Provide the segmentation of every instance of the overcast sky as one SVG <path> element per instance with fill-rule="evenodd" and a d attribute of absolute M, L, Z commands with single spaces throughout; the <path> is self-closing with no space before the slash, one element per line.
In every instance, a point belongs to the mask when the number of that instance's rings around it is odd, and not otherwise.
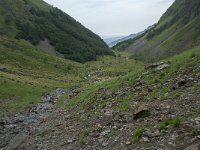
<path fill-rule="evenodd" d="M 141 31 L 153 24 L 157 22 L 162 15 L 167 9 L 175 0 L 44 0 L 48 3 L 61 9 L 74 18 L 82 24 L 97 34 L 102 36 L 103 35 L 115 36 L 118 35 L 128 35 L 132 33 L 136 33 Z"/>

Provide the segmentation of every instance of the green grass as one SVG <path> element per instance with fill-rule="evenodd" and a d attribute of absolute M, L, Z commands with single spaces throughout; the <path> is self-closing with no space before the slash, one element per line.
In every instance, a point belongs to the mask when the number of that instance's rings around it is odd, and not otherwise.
<path fill-rule="evenodd" d="M 95 92 L 100 88 L 104 88 L 111 93 L 121 89 L 125 85 L 133 85 L 139 77 L 147 83 L 152 90 L 147 96 L 141 97 L 145 100 L 151 100 L 158 99 L 162 100 L 175 99 L 185 92 L 182 90 L 172 90 L 170 87 L 162 86 L 161 82 L 172 78 L 178 74 L 180 75 L 192 69 L 192 75 L 196 78 L 200 76 L 200 70 L 198 66 L 200 65 L 200 49 L 199 47 L 189 50 L 188 51 L 165 60 L 163 61 L 170 62 L 170 67 L 162 71 L 157 72 L 150 70 L 144 70 L 144 64 L 129 58 L 129 53 L 116 53 L 116 57 L 110 56 L 106 56 L 98 57 L 97 61 L 88 62 L 83 64 L 49 55 L 36 48 L 29 43 L 22 40 L 20 41 L 9 39 L 5 37 L 0 37 L 0 68 L 6 68 L 6 72 L 0 72 L 0 85 L 1 89 L 0 94 L 0 103 L 4 104 L 0 106 L 1 112 L 15 111 L 19 111 L 27 107 L 32 103 L 37 102 L 41 100 L 41 96 L 44 92 L 51 91 L 58 87 L 65 88 L 69 88 L 76 85 L 80 86 L 81 93 L 72 99 L 67 105 L 71 108 L 76 108 L 80 111 L 86 108 L 90 105 L 95 105 L 97 110 L 91 110 L 93 111 L 97 111 L 102 109 L 110 99 L 107 99 L 103 102 L 96 101 L 95 96 Z M 115 108 L 121 111 L 132 111 L 131 104 L 134 99 L 137 98 L 137 92 L 126 92 L 123 98 L 115 99 L 119 105 Z M 64 101 L 68 99 L 66 94 L 59 103 L 58 106 L 63 106 Z M 199 85 L 195 84 L 193 88 L 194 93 L 200 91 Z M 84 78 L 89 76 L 89 78 Z"/>
<path fill-rule="evenodd" d="M 195 85 L 193 88 L 193 90 L 199 93 L 200 93 L 200 85 Z"/>
<path fill-rule="evenodd" d="M 171 126 L 175 127 L 179 127 L 183 120 L 182 118 L 178 117 L 171 119 L 165 119 L 160 122 L 158 126 L 159 130 L 165 130 L 167 127 L 171 125 Z"/>
<path fill-rule="evenodd" d="M 64 106 L 64 102 L 69 99 L 69 94 L 67 93 L 65 93 L 62 95 L 61 96 L 58 100 L 56 104 L 56 107 L 59 108 L 63 107 Z"/>
<path fill-rule="evenodd" d="M 132 109 L 133 109 L 131 105 L 130 106 L 131 100 L 132 102 L 134 98 L 134 94 L 132 93 L 128 93 L 125 97 L 121 98 L 118 99 L 118 103 L 121 105 L 117 106 L 117 108 L 118 110 L 128 112 L 132 111 Z"/>
<path fill-rule="evenodd" d="M 132 143 L 135 144 L 139 142 L 142 137 L 143 133 L 144 133 L 145 129 L 144 127 L 140 127 L 138 128 L 137 128 L 132 138 Z"/>
<path fill-rule="evenodd" d="M 22 109 L 29 105 L 33 103 L 39 102 L 42 99 L 40 98 L 46 91 L 46 89 L 32 85 L 31 85 L 27 83 L 23 83 L 6 79 L 4 78 L 0 78 L 0 103 L 1 105 L 0 114 L 5 113 L 11 111 L 15 111 L 19 109 Z"/>
<path fill-rule="evenodd" d="M 89 128 L 85 129 L 81 132 L 79 136 L 79 140 L 80 144 L 83 144 L 81 145 L 85 144 L 86 140 L 86 139 L 89 135 L 89 134 L 93 132 L 93 129 Z"/>
<path fill-rule="evenodd" d="M 172 57 L 168 59 L 162 60 L 162 61 L 170 63 L 170 67 L 162 71 L 155 71 L 149 70 L 147 74 L 143 76 L 142 76 L 144 81 L 146 81 L 148 85 L 150 85 L 152 92 L 150 92 L 148 96 L 145 97 L 146 100 L 151 100 L 155 99 L 166 100 L 174 99 L 178 97 L 183 94 L 184 94 L 184 89 L 179 89 L 173 90 L 172 87 L 168 86 L 163 86 L 161 83 L 166 80 L 168 80 L 174 78 L 178 75 L 182 76 L 182 74 L 188 73 L 186 72 L 191 72 L 191 77 L 196 78 L 200 76 L 199 70 L 200 71 L 199 67 L 200 63 L 200 46 L 196 48 L 192 49 L 175 56 Z M 195 93 L 196 92 L 200 91 L 199 85 L 196 83 L 192 89 Z"/>
<path fill-rule="evenodd" d="M 58 87 L 65 88 L 69 87 L 81 81 L 81 74 L 77 73 L 76 69 L 83 68 L 81 64 L 70 61 L 65 60 L 61 58 L 50 56 L 42 51 L 37 49 L 27 42 L 23 41 L 12 40 L 5 37 L 0 37 L 0 68 L 6 68 L 7 71 L 4 72 L 0 71 L 0 103 L 4 103 L 0 107 L 1 113 L 6 112 L 18 111 L 23 109 L 33 103 L 41 101 L 41 97 L 44 92 L 49 92 L 53 90 Z M 66 67 L 70 65 L 72 67 L 70 70 Z"/>
<path fill-rule="evenodd" d="M 67 105 L 71 108 L 75 108 L 79 111 L 84 110 L 90 106 L 95 106 L 96 110 L 92 110 L 92 112 L 98 111 L 104 108 L 106 104 L 112 101 L 118 104 L 115 108 L 120 111 L 126 111 L 128 112 L 132 110 L 132 104 L 134 100 L 138 98 L 138 92 L 129 92 L 127 91 L 123 97 L 113 99 L 108 97 L 103 101 L 97 101 L 95 97 L 96 91 L 101 88 L 105 88 L 107 92 L 111 93 L 113 92 L 120 91 L 120 89 L 123 89 L 123 85 L 131 86 L 135 84 L 139 77 L 142 81 L 145 81 L 147 85 L 151 88 L 151 92 L 149 92 L 147 96 L 139 96 L 142 100 L 151 101 L 155 99 L 164 100 L 172 100 L 177 98 L 184 94 L 184 89 L 177 89 L 175 90 L 170 87 L 172 86 L 164 86 L 162 85 L 164 81 L 177 77 L 177 74 L 183 76 L 181 75 L 192 67 L 193 69 L 193 74 L 196 79 L 199 75 L 200 53 L 199 48 L 194 49 L 190 50 L 179 55 L 177 55 L 169 59 L 163 60 L 170 63 L 170 67 L 162 71 L 144 70 L 143 64 L 139 63 L 133 61 L 132 66 L 134 67 L 131 67 L 133 70 L 125 75 L 119 76 L 114 77 L 109 80 L 100 80 L 103 82 L 96 82 L 82 87 L 81 90 L 82 92 L 77 96 L 72 99 Z M 99 63 L 100 61 L 95 62 L 89 66 L 86 64 L 90 70 L 95 67 L 94 71 L 98 68 L 105 67 L 101 64 L 106 64 L 110 61 L 105 56 L 104 63 Z M 114 75 L 116 72 L 120 72 L 120 67 L 123 71 L 123 66 L 116 67 L 118 66 L 114 63 L 113 64 L 114 68 L 110 68 L 109 66 L 102 71 L 106 78 L 108 70 L 112 69 Z M 194 85 L 195 89 L 198 90 L 199 85 Z M 131 62 L 127 61 L 127 65 Z M 127 68 L 126 71 L 130 69 Z M 91 112 L 88 113 L 91 114 Z"/>
<path fill-rule="evenodd" d="M 99 102 L 100 101 L 96 101 L 95 96 L 96 91 L 101 88 L 105 88 L 106 90 L 111 92 L 112 91 L 119 89 L 122 85 L 122 84 L 127 83 L 131 83 L 133 79 L 134 81 L 135 79 L 135 78 L 138 74 L 139 73 L 143 70 L 143 65 L 138 63 L 133 64 L 133 66 L 135 70 L 131 72 L 124 76 L 120 77 L 112 78 L 112 80 L 108 80 L 93 84 L 94 85 L 84 86 L 82 88 L 82 92 L 72 100 L 69 103 L 69 107 L 73 108 L 74 107 L 79 107 L 79 111 L 83 109 L 84 109 L 84 107 L 90 104 L 95 105 L 98 105 L 98 106 L 96 107 L 103 106 L 98 104 Z M 125 106 L 121 106 L 123 107 L 130 107 L 128 106 L 127 106 L 130 99 L 130 96 L 125 103 L 122 99 L 121 104 Z M 109 101 L 109 99 L 105 100 L 108 101 Z M 120 68 L 115 68 L 118 69 Z M 126 109 L 128 108 L 123 108 Z"/>
<path fill-rule="evenodd" d="M 115 82 L 117 79 L 135 69 L 134 66 L 143 66 L 139 63 L 137 63 L 133 60 L 127 60 L 128 54 L 124 53 L 120 53 L 120 57 L 106 56 L 102 57 L 98 57 L 97 61 L 94 61 L 83 64 L 61 58 L 55 56 L 51 56 L 40 50 L 35 48 L 34 46 L 27 42 L 22 40 L 15 40 L 5 37 L 0 37 L 0 68 L 6 68 L 7 72 L 0 72 L 0 86 L 2 90 L 0 92 L 0 103 L 6 103 L 1 107 L 1 112 L 19 111 L 27 107 L 32 103 L 37 102 L 41 100 L 41 95 L 45 92 L 54 90 L 56 88 L 69 88 L 73 86 L 78 85 L 82 87 L 82 92 L 81 96 L 74 101 L 69 105 L 76 105 L 80 103 L 84 100 L 94 95 L 96 89 L 100 88 L 104 81 L 105 83 L 104 85 L 110 88 L 115 87 L 121 83 Z M 63 106 L 63 102 L 68 98 L 60 98 L 63 100 L 59 101 L 58 107 Z M 90 79 L 85 79 L 86 75 L 90 75 Z M 18 101 L 14 100 L 18 97 Z"/>
<path fill-rule="evenodd" d="M 194 126 L 192 129 L 192 133 L 194 136 L 198 135 L 199 130 L 198 127 Z"/>

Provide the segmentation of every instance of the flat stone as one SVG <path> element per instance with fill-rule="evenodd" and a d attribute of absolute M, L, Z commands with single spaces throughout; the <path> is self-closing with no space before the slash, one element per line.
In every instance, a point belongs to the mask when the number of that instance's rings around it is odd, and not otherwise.
<path fill-rule="evenodd" d="M 18 150 L 22 149 L 23 144 L 23 142 L 24 144 L 27 139 L 27 135 L 23 133 L 21 134 L 19 134 L 14 137 L 6 148 L 6 150 Z"/>
<path fill-rule="evenodd" d="M 160 133 L 157 129 L 154 133 L 150 131 L 146 131 L 145 130 L 144 135 L 150 138 L 152 138 L 156 137 L 160 135 Z"/>
<path fill-rule="evenodd" d="M 158 66 L 154 69 L 157 71 L 163 70 L 164 69 L 170 67 L 170 65 L 168 64 L 163 64 Z"/>
<path fill-rule="evenodd" d="M 132 142 L 128 141 L 124 144 L 129 145 L 131 145 L 131 143 Z"/>
<path fill-rule="evenodd" d="M 108 143 L 104 143 L 106 142 L 102 143 L 102 146 L 105 147 L 109 144 Z"/>
<path fill-rule="evenodd" d="M 69 144 L 73 143 L 73 141 L 74 140 L 70 139 L 68 140 L 67 141 L 68 145 Z"/>
<path fill-rule="evenodd" d="M 149 138 L 148 137 L 144 137 L 142 138 L 144 142 L 149 142 Z"/>

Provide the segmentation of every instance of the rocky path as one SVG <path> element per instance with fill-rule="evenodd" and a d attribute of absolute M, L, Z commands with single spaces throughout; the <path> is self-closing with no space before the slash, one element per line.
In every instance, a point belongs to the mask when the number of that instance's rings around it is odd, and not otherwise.
<path fill-rule="evenodd" d="M 42 97 L 42 102 L 38 104 L 36 104 L 22 112 L 19 113 L 14 116 L 10 116 L 2 117 L 0 120 L 0 149 L 3 150 L 7 150 L 22 149 L 22 147 L 21 147 L 33 130 L 32 129 L 35 125 L 45 121 L 49 116 L 52 112 L 55 104 L 58 99 L 65 91 L 62 89 L 58 89 L 53 92 Z"/>
<path fill-rule="evenodd" d="M 78 113 L 74 110 L 68 110 L 64 109 L 55 111 L 43 122 L 31 129 L 31 133 L 24 146 L 26 149 L 55 150 L 55 149 L 62 150 L 103 150 L 101 149 L 110 150 L 152 150 L 199 150 L 200 142 L 200 123 L 199 112 L 194 112 L 200 110 L 200 95 L 196 94 L 191 94 L 177 99 L 165 101 L 156 100 L 151 102 L 145 103 L 144 101 L 142 110 L 146 107 L 151 113 L 149 116 L 141 119 L 134 119 L 134 114 L 130 113 L 123 113 L 112 109 L 112 103 L 105 107 L 105 111 L 99 115 L 91 119 L 87 119 L 81 116 L 85 114 Z M 185 118 L 179 125 L 179 120 L 173 124 L 169 123 L 164 124 L 165 129 L 160 130 L 160 126 L 164 118 L 171 120 L 178 117 Z M 132 143 L 134 133 L 143 126 L 144 130 L 137 144 Z M 138 105 L 136 101 L 134 105 Z M 190 115 L 189 119 L 186 118 Z"/>

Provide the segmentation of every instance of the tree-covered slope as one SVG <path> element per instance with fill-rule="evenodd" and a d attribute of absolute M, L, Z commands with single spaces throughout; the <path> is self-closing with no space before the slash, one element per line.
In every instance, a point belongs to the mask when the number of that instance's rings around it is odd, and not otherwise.
<path fill-rule="evenodd" d="M 138 39 L 133 40 L 128 43 L 124 48 L 125 50 L 130 51 L 135 53 L 135 58 L 140 60 L 147 61 L 154 61 L 174 55 L 182 52 L 188 49 L 198 46 L 200 43 L 200 0 L 176 0 L 173 4 L 161 18 L 157 24 L 153 29 L 149 31 L 143 36 Z M 120 50 L 121 45 L 126 45 L 123 43 L 116 48 Z"/>
<path fill-rule="evenodd" d="M 0 14 L 1 12 L 0 21 L 0 35 L 5 35 L 19 39 L 24 39 L 30 41 L 32 44 L 37 45 L 39 44 L 41 40 L 48 39 L 57 51 L 65 56 L 65 58 L 75 60 L 81 62 L 95 60 L 97 55 L 112 54 L 112 53 L 107 46 L 100 37 L 89 30 L 83 26 L 78 22 L 68 15 L 60 10 L 49 5 L 41 0 L 0 0 Z"/>

